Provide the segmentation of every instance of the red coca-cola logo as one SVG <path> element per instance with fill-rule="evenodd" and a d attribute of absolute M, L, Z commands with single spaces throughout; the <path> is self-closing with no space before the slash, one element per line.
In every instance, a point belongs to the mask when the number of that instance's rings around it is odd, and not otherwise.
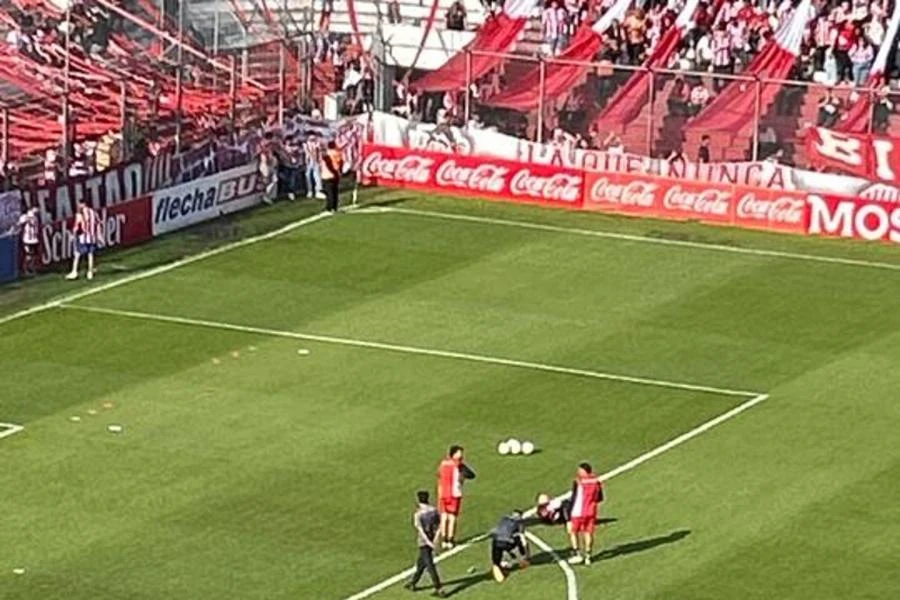
<path fill-rule="evenodd" d="M 447 160 L 436 171 L 436 182 L 438 186 L 445 186 L 481 192 L 502 193 L 506 187 L 506 179 L 509 169 L 488 163 L 484 163 L 473 167 L 460 165 L 454 160 Z"/>
<path fill-rule="evenodd" d="M 754 193 L 747 193 L 739 201 L 736 208 L 736 213 L 738 218 L 776 223 L 799 224 L 804 220 L 805 201 L 799 198 L 783 197 L 778 197 L 770 200 L 758 198 Z"/>
<path fill-rule="evenodd" d="M 664 207 L 673 210 L 695 213 L 700 215 L 724 217 L 728 217 L 731 198 L 731 192 L 709 188 L 699 191 L 685 191 L 678 184 L 668 189 L 663 200 Z"/>
<path fill-rule="evenodd" d="M 515 196 L 526 196 L 538 199 L 558 201 L 572 203 L 579 201 L 582 177 L 563 173 L 557 173 L 546 176 L 533 174 L 529 168 L 523 168 L 514 173 L 510 182 L 510 193 Z"/>
<path fill-rule="evenodd" d="M 368 177 L 386 179 L 401 182 L 421 184 L 427 184 L 431 177 L 431 168 L 434 163 L 433 159 L 414 155 L 410 155 L 400 158 L 389 158 L 384 156 L 379 152 L 373 152 L 364 159 L 362 165 L 363 174 Z"/>
<path fill-rule="evenodd" d="M 646 181 L 634 180 L 624 184 L 613 183 L 606 176 L 596 179 L 590 190 L 589 201 L 599 203 L 608 203 L 627 206 L 650 208 L 654 206 L 658 185 Z"/>

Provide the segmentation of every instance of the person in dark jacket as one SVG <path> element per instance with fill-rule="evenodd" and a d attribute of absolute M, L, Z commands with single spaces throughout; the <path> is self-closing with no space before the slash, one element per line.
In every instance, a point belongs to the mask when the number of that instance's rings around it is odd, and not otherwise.
<path fill-rule="evenodd" d="M 405 583 L 405 588 L 414 591 L 419 581 L 427 570 L 434 586 L 434 597 L 446 597 L 434 560 L 434 552 L 439 531 L 440 517 L 436 508 L 429 503 L 429 492 L 420 490 L 416 495 L 417 503 L 413 518 L 413 525 L 416 530 L 418 553 L 415 572 L 409 582 Z"/>
<path fill-rule="evenodd" d="M 504 555 L 508 554 L 513 558 L 518 560 L 520 568 L 526 568 L 529 564 L 529 552 L 525 536 L 525 524 L 521 510 L 515 510 L 511 514 L 503 516 L 497 525 L 490 533 L 492 541 L 491 550 L 492 574 L 496 582 L 503 582 L 506 578 L 503 562 Z"/>

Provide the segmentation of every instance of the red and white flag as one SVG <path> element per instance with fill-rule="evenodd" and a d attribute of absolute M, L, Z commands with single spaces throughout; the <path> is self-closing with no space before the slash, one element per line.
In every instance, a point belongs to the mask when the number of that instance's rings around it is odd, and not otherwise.
<path fill-rule="evenodd" d="M 430 92 L 463 90 L 469 84 L 478 80 L 498 66 L 503 59 L 496 54 L 508 52 L 516 42 L 537 7 L 537 0 L 506 0 L 502 10 L 497 16 L 489 18 L 479 29 L 474 39 L 437 70 L 427 73 L 411 85 L 418 90 Z"/>
<path fill-rule="evenodd" d="M 743 75 L 752 76 L 758 79 L 779 81 L 786 79 L 798 58 L 808 22 L 816 15 L 811 0 L 803 0 L 779 29 L 774 37 L 749 64 Z M 750 125 L 755 115 L 754 107 L 757 101 L 756 86 L 743 80 L 737 80 L 731 82 L 699 115 L 689 122 L 687 130 L 704 131 L 725 131 L 737 134 L 744 128 Z M 780 89 L 780 85 L 771 84 L 760 87 L 759 105 L 765 107 L 771 105 Z"/>

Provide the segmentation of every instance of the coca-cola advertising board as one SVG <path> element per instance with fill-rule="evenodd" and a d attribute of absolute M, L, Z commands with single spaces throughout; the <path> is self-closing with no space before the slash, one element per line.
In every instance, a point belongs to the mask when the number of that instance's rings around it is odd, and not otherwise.
<path fill-rule="evenodd" d="M 781 190 L 772 190 L 735 185 L 616 173 L 586 173 L 584 209 L 596 211 L 673 220 L 696 220 L 706 223 L 785 232 L 803 233 L 805 229 L 805 194 Z"/>
<path fill-rule="evenodd" d="M 127 246 L 146 241 L 152 237 L 151 222 L 151 201 L 149 195 L 136 199 L 98 210 L 100 219 L 98 245 L 99 249 Z M 56 264 L 70 260 L 73 255 L 75 242 L 74 217 L 40 225 L 39 231 L 39 245 L 40 257 L 39 268 L 48 268 Z"/>
<path fill-rule="evenodd" d="M 416 189 L 522 203 L 533 203 L 571 208 L 581 208 L 584 176 L 578 171 L 544 165 L 526 164 L 492 158 L 432 152 L 367 144 L 364 148 L 361 175 L 364 182 L 381 185 Z"/>

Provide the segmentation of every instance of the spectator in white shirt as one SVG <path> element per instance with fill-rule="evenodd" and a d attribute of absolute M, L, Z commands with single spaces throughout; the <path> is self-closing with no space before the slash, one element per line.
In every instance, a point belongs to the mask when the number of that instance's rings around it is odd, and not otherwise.
<path fill-rule="evenodd" d="M 690 117 L 697 115 L 708 102 L 711 95 L 709 91 L 703 83 L 699 83 L 692 88 L 690 94 L 687 105 L 687 112 Z"/>
<path fill-rule="evenodd" d="M 20 37 L 17 29 L 11 29 L 7 34 L 6 38 L 6 42 L 11 50 L 18 50 Z"/>
<path fill-rule="evenodd" d="M 874 49 L 870 42 L 864 38 L 859 38 L 851 49 L 850 54 L 850 58 L 852 65 L 852 70 L 853 82 L 856 87 L 861 87 L 865 86 L 875 54 Z"/>

